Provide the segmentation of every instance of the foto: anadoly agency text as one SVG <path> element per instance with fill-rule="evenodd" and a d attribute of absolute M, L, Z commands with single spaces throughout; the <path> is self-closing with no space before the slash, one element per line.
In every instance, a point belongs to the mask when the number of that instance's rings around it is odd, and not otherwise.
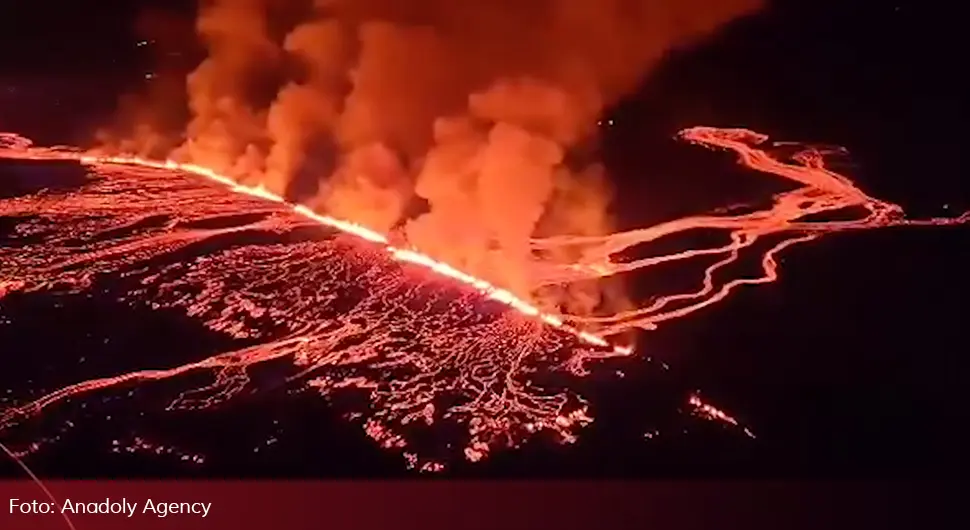
<path fill-rule="evenodd" d="M 151 515 L 161 517 L 183 515 L 207 517 L 211 508 L 212 502 L 178 502 L 149 499 L 142 502 L 108 498 L 102 501 L 83 501 L 68 499 L 63 501 L 55 509 L 55 505 L 36 501 L 23 503 L 16 499 L 10 499 L 10 513 L 51 513 L 57 511 L 63 514 L 77 515 L 88 514 L 122 515 L 130 518 L 137 514 Z"/>

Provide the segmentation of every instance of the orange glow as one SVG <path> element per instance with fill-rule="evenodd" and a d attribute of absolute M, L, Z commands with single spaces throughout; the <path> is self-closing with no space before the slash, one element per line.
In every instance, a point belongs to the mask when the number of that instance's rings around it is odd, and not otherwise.
<path fill-rule="evenodd" d="M 684 317 L 725 299 L 739 286 L 766 284 L 778 279 L 778 255 L 785 249 L 832 232 L 895 226 L 941 226 L 967 223 L 970 217 L 906 220 L 902 207 L 869 197 L 845 177 L 826 168 L 822 153 L 808 148 L 789 161 L 778 160 L 762 147 L 767 137 L 748 130 L 698 127 L 680 132 L 683 139 L 706 147 L 732 150 L 747 167 L 800 185 L 775 197 L 771 207 L 747 214 L 693 216 L 631 231 L 592 237 L 564 236 L 530 240 L 533 251 L 577 247 L 582 255 L 572 264 L 534 263 L 534 288 L 612 276 L 667 263 L 714 257 L 696 291 L 655 296 L 650 304 L 614 315 L 590 317 L 548 313 L 508 291 L 413 249 L 394 245 L 387 236 L 354 222 L 317 213 L 305 205 L 290 204 L 261 185 L 246 186 L 203 166 L 130 157 L 102 157 L 59 149 L 36 148 L 20 136 L 0 133 L 0 156 L 20 159 L 77 160 L 106 176 L 74 194 L 40 194 L 0 201 L 0 214 L 56 220 L 30 229 L 55 231 L 35 247 L 0 249 L 0 296 L 64 284 L 86 289 L 95 274 L 114 274 L 141 261 L 211 237 L 247 231 L 285 232 L 298 226 L 326 225 L 368 243 L 364 248 L 452 280 L 514 310 L 490 317 L 466 299 L 454 303 L 456 314 L 435 320 L 425 308 L 415 309 L 417 295 L 402 301 L 386 294 L 418 291 L 404 267 L 386 268 L 371 257 L 339 253 L 318 243 L 252 246 L 169 266 L 170 270 L 145 272 L 135 290 L 154 307 L 177 307 L 233 338 L 259 339 L 255 345 L 173 368 L 143 370 L 74 384 L 0 413 L 0 433 L 68 398 L 124 384 L 171 378 L 200 369 L 216 375 L 210 386 L 180 395 L 169 408 L 208 407 L 232 397 L 248 385 L 247 367 L 287 357 L 300 372 L 289 379 L 306 378 L 305 386 L 327 395 L 346 388 L 364 391 L 370 400 L 367 411 L 354 413 L 370 436 L 384 448 L 401 452 L 411 468 L 432 471 L 443 470 L 443 463 L 420 456 L 404 432 L 412 427 L 450 421 L 461 424 L 469 436 L 456 450 L 473 462 L 485 458 L 496 447 L 513 446 L 539 431 L 554 432 L 562 443 L 576 440 L 576 430 L 592 421 L 586 401 L 567 390 L 544 390 L 532 380 L 539 359 L 575 376 L 585 375 L 590 361 L 634 354 L 633 347 L 613 345 L 606 338 L 633 330 L 652 329 L 664 322 Z M 719 246 L 688 250 L 625 263 L 612 259 L 620 251 L 697 228 L 722 231 L 731 241 Z M 367 287 L 350 317 L 321 316 L 336 292 L 358 286 Z M 732 416 L 694 395 L 687 401 L 697 415 L 752 433 Z M 760 257 L 760 276 L 732 277 L 727 267 L 740 259 L 744 251 Z M 265 216 L 223 228 L 201 228 L 191 222 L 255 212 Z M 173 219 L 156 232 L 115 235 L 152 216 Z M 806 221 L 808 216 L 858 208 L 862 218 L 836 221 Z M 215 182 L 236 193 L 185 183 L 180 171 Z M 257 319 L 285 328 L 279 335 L 264 336 L 246 321 Z M 363 276 L 348 276 L 352 259 L 371 266 Z M 439 397 L 460 394 L 459 404 L 441 404 Z M 753 243 L 773 235 L 769 248 L 758 250 Z M 420 343 L 421 353 L 407 351 L 407 343 Z M 316 284 L 334 282 L 331 291 Z M 119 173 L 118 164 L 133 167 Z"/>
<path fill-rule="evenodd" d="M 314 212 L 305 205 L 290 205 L 296 213 L 321 224 L 337 229 L 373 243 L 381 244 L 394 259 L 422 266 L 472 287 L 491 299 L 502 303 L 528 316 L 538 318 L 547 324 L 572 334 L 592 345 L 603 347 L 610 345 L 606 340 L 591 333 L 576 329 L 564 323 L 559 317 L 544 313 L 538 308 L 507 291 L 412 249 L 397 248 L 389 244 L 386 236 L 361 225 Z M 205 167 L 171 161 L 156 161 L 137 157 L 80 155 L 77 160 L 85 164 L 117 164 L 183 171 L 227 185 L 232 191 L 279 203 L 286 203 L 285 199 L 269 191 L 261 185 L 247 186 Z M 613 351 L 619 355 L 629 355 L 633 348 L 617 346 Z"/>

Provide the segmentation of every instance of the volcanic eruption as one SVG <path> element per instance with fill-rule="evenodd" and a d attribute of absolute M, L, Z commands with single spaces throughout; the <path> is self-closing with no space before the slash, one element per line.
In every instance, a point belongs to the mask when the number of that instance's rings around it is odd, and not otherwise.
<path fill-rule="evenodd" d="M 630 91 L 671 48 L 692 45 L 723 24 L 760 8 L 758 0 L 704 1 L 574 0 L 455 2 L 213 0 L 200 3 L 196 28 L 208 54 L 185 81 L 189 120 L 182 130 L 166 130 L 158 118 L 172 109 L 167 91 L 151 91 L 137 111 L 101 133 L 102 146 L 90 151 L 36 147 L 14 134 L 2 136 L 4 158 L 79 161 L 90 169 L 89 178 L 74 190 L 29 193 L 0 201 L 0 215 L 16 219 L 14 244 L 0 250 L 0 298 L 13 292 L 109 290 L 114 297 L 180 310 L 249 345 L 195 362 L 83 381 L 1 412 L 0 432 L 16 429 L 56 402 L 85 393 L 205 371 L 215 374 L 212 385 L 180 394 L 170 407 L 208 407 L 250 388 L 250 370 L 259 364 L 284 362 L 287 380 L 329 396 L 348 391 L 362 392 L 366 404 L 350 413 L 382 446 L 402 451 L 412 465 L 435 471 L 446 458 L 413 444 L 415 426 L 459 425 L 461 453 L 471 461 L 543 431 L 569 442 L 590 418 L 584 400 L 556 375 L 583 376 L 598 359 L 635 354 L 629 336 L 721 301 L 738 286 L 769 283 L 778 276 L 777 253 L 830 232 L 901 225 L 964 223 L 969 218 L 906 220 L 901 207 L 871 197 L 825 165 L 825 152 L 808 147 L 786 159 L 774 154 L 766 136 L 746 129 L 695 127 L 678 133 L 683 141 L 734 152 L 743 166 L 794 185 L 760 211 L 691 216 L 629 231 L 616 231 L 610 211 L 610 187 L 590 148 L 602 110 Z M 653 266 L 713 258 L 694 291 L 657 295 L 646 305 L 629 299 L 621 275 Z M 724 244 L 626 261 L 618 258 L 624 251 L 698 229 L 722 232 Z M 760 276 L 740 277 L 729 266 L 751 253 L 760 258 Z M 707 416 L 736 425 L 736 420 L 693 396 L 689 403 Z M 853 219 L 825 220 L 826 213 L 858 211 Z M 323 238 L 321 224 L 344 235 Z"/>
<path fill-rule="evenodd" d="M 429 256 L 497 285 L 552 312 L 586 316 L 630 308 L 619 279 L 560 283 L 544 278 L 585 259 L 574 246 L 530 245 L 530 237 L 603 236 L 614 230 L 608 183 L 590 148 L 598 132 L 596 124 L 604 109 L 631 90 L 669 50 L 699 41 L 725 23 L 759 9 L 760 0 L 717 2 L 511 0 L 465 3 L 424 0 L 403 5 L 392 1 L 305 1 L 221 0 L 200 3 L 196 29 L 208 55 L 186 78 L 186 101 L 191 117 L 183 130 L 153 130 L 151 116 L 171 114 L 183 101 L 171 101 L 166 91 L 152 91 L 129 125 L 103 131 L 104 152 L 119 151 L 195 164 L 341 219 L 350 219 L 382 234 L 392 233 Z"/>

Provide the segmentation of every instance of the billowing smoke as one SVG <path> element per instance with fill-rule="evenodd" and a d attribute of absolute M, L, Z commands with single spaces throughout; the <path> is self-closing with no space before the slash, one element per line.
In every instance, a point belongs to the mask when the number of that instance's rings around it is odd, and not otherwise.
<path fill-rule="evenodd" d="M 192 118 L 186 131 L 187 139 L 175 155 L 229 174 L 249 176 L 262 170 L 265 158 L 263 154 L 266 132 L 266 111 L 261 101 L 259 88 L 277 71 L 282 52 L 268 33 L 268 12 L 265 0 L 205 1 L 200 9 L 196 28 L 210 55 L 187 77 L 188 103 Z"/>
<path fill-rule="evenodd" d="M 202 0 L 195 28 L 207 51 L 207 57 L 188 77 L 186 85 L 191 118 L 181 144 L 170 156 L 206 165 L 309 204 L 333 216 L 354 220 L 381 231 L 394 231 L 418 249 L 517 292 L 573 312 L 589 313 L 602 304 L 622 304 L 622 296 L 599 285 L 577 285 L 535 290 L 529 275 L 537 260 L 569 260 L 569 256 L 534 256 L 528 240 L 538 234 L 602 234 L 611 230 L 610 192 L 599 166 L 575 167 L 570 153 L 593 138 L 601 111 L 629 91 L 674 47 L 690 45 L 728 21 L 761 7 L 761 0 L 248 0 Z"/>

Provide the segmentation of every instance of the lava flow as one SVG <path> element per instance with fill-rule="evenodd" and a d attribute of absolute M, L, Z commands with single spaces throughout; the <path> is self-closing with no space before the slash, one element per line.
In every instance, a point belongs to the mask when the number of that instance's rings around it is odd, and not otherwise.
<path fill-rule="evenodd" d="M 771 207 L 754 213 L 689 217 L 646 228 L 600 237 L 557 237 L 532 240 L 535 251 L 569 247 L 581 250 L 578 261 L 566 265 L 536 259 L 531 276 L 536 288 L 598 278 L 703 256 L 721 258 L 707 268 L 697 291 L 657 297 L 649 306 L 609 316 L 587 317 L 548 314 L 504 290 L 415 251 L 390 244 L 385 236 L 354 223 L 315 213 L 305 206 L 291 205 L 263 188 L 244 186 L 204 167 L 129 157 L 96 157 L 61 149 L 38 149 L 16 135 L 0 136 L 0 157 L 79 160 L 92 172 L 77 188 L 45 190 L 0 200 L 0 215 L 17 223 L 0 255 L 0 298 L 16 292 L 105 292 L 125 300 L 182 310 L 215 330 L 247 342 L 246 347 L 173 368 L 138 371 L 74 384 L 1 413 L 0 432 L 18 427 L 50 406 L 85 393 L 206 370 L 216 375 L 212 385 L 178 396 L 170 408 L 207 407 L 228 399 L 251 386 L 247 370 L 259 363 L 289 361 L 288 381 L 329 395 L 355 389 L 368 396 L 364 412 L 357 412 L 369 435 L 427 469 L 439 469 L 439 454 L 428 455 L 413 443 L 415 426 L 461 425 L 465 457 L 478 461 L 497 447 L 515 445 L 536 432 L 552 432 L 565 442 L 575 439 L 577 428 L 591 421 L 583 397 L 541 374 L 583 375 L 591 360 L 633 354 L 629 347 L 612 346 L 603 338 L 633 329 L 650 329 L 724 299 L 737 285 L 769 283 L 777 278 L 776 254 L 791 245 L 842 230 L 908 225 L 944 225 L 968 222 L 970 217 L 908 221 L 899 206 L 870 198 L 844 177 L 825 167 L 821 152 L 806 150 L 787 163 L 758 147 L 768 138 L 748 130 L 699 128 L 682 131 L 681 138 L 708 147 L 735 150 L 744 166 L 797 183 L 797 189 L 777 195 Z M 623 263 L 613 260 L 622 250 L 697 228 L 725 231 L 730 243 Z M 731 278 L 727 266 L 754 251 L 761 252 L 761 275 Z M 852 208 L 868 213 L 855 220 L 812 221 L 807 218 Z M 738 421 L 693 397 L 689 403 L 709 417 L 734 425 Z M 319 233 L 321 224 L 353 237 L 326 238 Z M 770 235 L 778 236 L 769 248 L 758 250 L 754 243 Z M 456 282 L 428 281 L 430 273 Z"/>
<path fill-rule="evenodd" d="M 468 460 L 479 460 L 495 447 L 516 444 L 533 433 L 548 431 L 564 442 L 575 439 L 574 430 L 589 421 L 584 400 L 566 389 L 532 382 L 536 375 L 562 368 L 580 372 L 584 356 L 627 355 L 628 349 L 608 347 L 604 340 L 565 325 L 513 296 L 412 250 L 390 246 L 381 235 L 354 224 L 319 215 L 302 206 L 291 206 L 261 189 L 240 186 L 202 168 L 126 158 L 97 159 L 63 150 L 26 149 L 26 141 L 7 135 L 2 157 L 39 160 L 79 160 L 91 172 L 77 189 L 26 194 L 0 201 L 0 216 L 16 223 L 0 254 L 0 283 L 5 297 L 15 292 L 100 293 L 158 308 L 180 309 L 212 329 L 251 345 L 174 368 L 145 370 L 75 384 L 1 412 L 0 431 L 14 430 L 53 405 L 93 392 L 208 370 L 216 375 L 212 385 L 178 396 L 169 409 L 211 407 L 247 389 L 249 367 L 277 360 L 290 361 L 287 382 L 325 394 L 362 392 L 368 397 L 361 410 L 341 411 L 362 422 L 367 433 L 385 447 L 402 451 L 412 466 L 437 470 L 448 455 L 427 455 L 409 439 L 424 427 L 453 423 L 466 433 L 456 443 Z M 320 227 L 336 228 L 342 236 L 331 238 Z M 429 281 L 428 273 L 456 281 Z"/>

